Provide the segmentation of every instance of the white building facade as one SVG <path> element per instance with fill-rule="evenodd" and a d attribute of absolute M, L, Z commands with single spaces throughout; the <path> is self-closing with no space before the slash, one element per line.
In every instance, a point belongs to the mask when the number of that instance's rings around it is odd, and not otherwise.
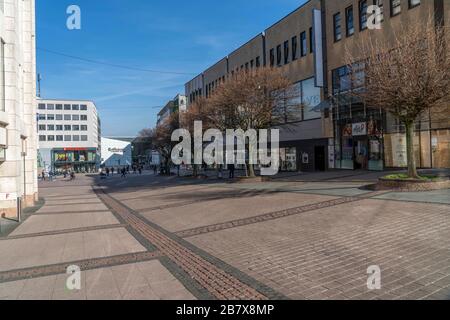
<path fill-rule="evenodd" d="M 78 173 L 89 173 L 98 171 L 100 163 L 100 147 L 101 149 L 100 123 L 99 118 L 95 104 L 91 101 L 77 100 L 43 100 L 38 100 L 37 113 L 37 121 L 39 148 L 39 164 L 42 169 L 48 172 L 59 173 L 67 171 L 74 171 Z"/>
<path fill-rule="evenodd" d="M 132 166 L 132 143 L 133 138 L 108 138 L 102 137 L 101 152 L 101 166 L 108 167 L 115 167 Z"/>
<path fill-rule="evenodd" d="M 18 198 L 22 198 L 22 206 L 32 206 L 38 198 L 37 173 L 37 164 L 36 115 L 36 86 L 35 21 L 35 0 L 0 0 L 0 7 L 0 214 L 9 217 L 17 216 L 17 208 Z"/>

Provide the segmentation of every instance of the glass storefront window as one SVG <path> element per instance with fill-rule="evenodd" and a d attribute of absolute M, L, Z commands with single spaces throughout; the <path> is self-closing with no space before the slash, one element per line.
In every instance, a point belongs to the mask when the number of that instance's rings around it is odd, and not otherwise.
<path fill-rule="evenodd" d="M 290 148 L 280 148 L 280 163 L 281 171 L 297 171 L 297 149 L 294 147 Z"/>

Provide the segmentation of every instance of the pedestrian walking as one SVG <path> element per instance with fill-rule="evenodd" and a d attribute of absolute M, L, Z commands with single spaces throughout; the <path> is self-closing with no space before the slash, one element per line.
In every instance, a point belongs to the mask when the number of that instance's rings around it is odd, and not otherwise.
<path fill-rule="evenodd" d="M 110 169 L 108 168 L 106 168 L 106 176 L 109 177 L 110 171 Z"/>
<path fill-rule="evenodd" d="M 113 167 L 112 166 L 111 171 L 112 176 L 114 176 L 114 174 L 115 168 Z"/>
<path fill-rule="evenodd" d="M 121 177 L 124 178 L 126 178 L 126 168 L 124 168 L 126 167 L 122 168 L 121 173 L 122 173 Z"/>
<path fill-rule="evenodd" d="M 45 170 L 43 170 L 42 173 L 42 181 L 43 181 L 47 180 L 45 178 Z"/>
<path fill-rule="evenodd" d="M 158 175 L 157 174 L 158 169 L 157 171 L 157 165 L 154 165 L 153 167 L 154 175 Z"/>
<path fill-rule="evenodd" d="M 141 165 L 139 165 L 139 170 L 138 170 L 140 175 L 142 175 L 142 171 L 143 169 Z"/>
<path fill-rule="evenodd" d="M 230 179 L 234 179 L 235 175 L 235 166 L 234 164 L 230 164 L 228 165 L 229 173 L 229 177 Z"/>

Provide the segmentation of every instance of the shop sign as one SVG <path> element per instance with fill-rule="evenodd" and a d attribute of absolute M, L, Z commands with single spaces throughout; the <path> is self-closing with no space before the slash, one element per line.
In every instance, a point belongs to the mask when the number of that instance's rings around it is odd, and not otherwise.
<path fill-rule="evenodd" d="M 367 135 L 367 124 L 364 122 L 360 122 L 362 123 L 354 123 L 352 126 L 352 135 L 355 136 L 360 136 Z"/>
<path fill-rule="evenodd" d="M 347 124 L 343 129 L 343 136 L 346 137 L 351 137 L 352 135 L 352 126 L 351 124 Z"/>

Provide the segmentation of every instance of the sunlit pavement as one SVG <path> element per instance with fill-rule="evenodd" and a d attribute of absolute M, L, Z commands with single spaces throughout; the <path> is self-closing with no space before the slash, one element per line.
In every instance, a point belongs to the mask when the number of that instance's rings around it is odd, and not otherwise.
<path fill-rule="evenodd" d="M 185 177 L 161 177 L 147 171 L 142 175 L 117 176 L 101 179 L 97 176 L 78 176 L 75 181 L 58 180 L 40 183 L 40 195 L 46 203 L 35 212 L 26 215 L 24 222 L 0 237 L 0 299 L 332 299 L 450 299 L 450 190 L 416 193 L 372 192 L 362 187 L 376 180 L 378 173 L 333 171 L 313 174 L 283 174 L 266 183 L 235 183 L 216 179 L 198 180 Z M 66 268 L 71 265 L 79 266 L 81 270 L 79 291 L 68 289 Z M 380 290 L 368 285 L 368 267 L 380 268 Z"/>

